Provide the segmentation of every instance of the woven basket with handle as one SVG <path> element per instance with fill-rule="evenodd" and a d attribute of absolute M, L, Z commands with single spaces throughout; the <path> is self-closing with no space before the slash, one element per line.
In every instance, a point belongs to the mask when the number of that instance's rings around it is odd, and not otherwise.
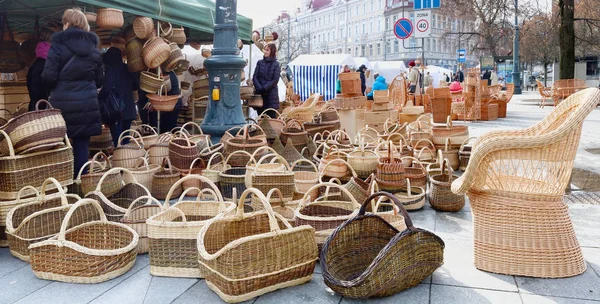
<path fill-rule="evenodd" d="M 158 171 L 153 174 L 152 185 L 152 196 L 158 199 L 164 200 L 169 192 L 173 189 L 173 196 L 179 196 L 183 191 L 182 187 L 171 187 L 181 179 L 181 173 L 176 169 L 172 166 L 169 158 L 165 158 L 163 161 L 163 170 Z"/>
<path fill-rule="evenodd" d="M 439 211 L 454 212 L 459 212 L 465 205 L 465 198 L 464 194 L 454 194 L 451 190 L 451 183 L 459 177 L 454 175 L 452 169 L 448 164 L 447 160 L 444 160 L 442 166 L 441 174 L 431 176 L 430 178 L 431 190 L 429 196 L 429 201 L 432 208 Z"/>
<path fill-rule="evenodd" d="M 164 39 L 160 37 L 155 37 L 148 40 L 143 46 L 142 51 L 142 55 L 144 59 L 145 65 L 149 68 L 153 69 L 158 67 L 166 61 L 169 57 L 171 49 Z"/>
<path fill-rule="evenodd" d="M 155 215 L 164 210 L 162 204 L 156 199 L 150 196 L 142 196 L 132 202 L 121 220 L 121 223 L 130 227 L 135 230 L 139 237 L 138 247 L 137 245 L 138 254 L 143 254 L 149 251 L 150 244 L 149 244 L 147 219 Z"/>

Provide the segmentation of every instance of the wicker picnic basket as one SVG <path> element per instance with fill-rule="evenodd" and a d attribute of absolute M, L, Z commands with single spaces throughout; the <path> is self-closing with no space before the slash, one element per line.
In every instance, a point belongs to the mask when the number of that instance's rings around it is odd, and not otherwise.
<path fill-rule="evenodd" d="M 29 245 L 45 240 L 55 235 L 59 232 L 62 221 L 71 204 L 77 202 L 80 198 L 79 196 L 65 193 L 59 183 L 54 178 L 49 178 L 42 185 L 41 193 L 28 203 L 20 204 L 10 210 L 6 216 L 6 232 L 8 245 L 12 255 L 24 261 L 29 262 Z M 52 183 L 58 190 L 58 194 L 46 195 L 46 186 Z M 87 217 L 77 217 L 77 224 L 96 219 Z"/>
<path fill-rule="evenodd" d="M 448 164 L 447 160 L 443 160 L 441 174 L 431 176 L 430 179 L 431 190 L 429 196 L 429 201 L 432 208 L 439 211 L 454 212 L 460 211 L 465 205 L 465 198 L 464 194 L 454 194 L 451 190 L 451 183 L 459 177 L 454 175 L 452 169 Z"/>
<path fill-rule="evenodd" d="M 151 37 L 154 32 L 154 23 L 152 19 L 152 18 L 140 16 L 138 16 L 134 18 L 133 23 L 133 30 L 135 34 L 136 37 L 143 40 L 151 38 Z"/>
<path fill-rule="evenodd" d="M 186 173 L 189 169 L 192 163 L 198 156 L 200 149 L 196 142 L 192 142 L 184 132 L 176 132 L 173 136 L 169 142 L 169 158 L 174 167 L 181 172 Z"/>
<path fill-rule="evenodd" d="M 389 191 L 394 192 L 405 188 L 406 184 L 406 179 L 404 167 L 402 159 L 396 158 L 396 153 L 392 152 L 395 150 L 392 143 L 388 143 L 388 157 L 380 158 L 378 166 L 376 172 L 376 180 L 380 188 L 385 191 Z"/>
<path fill-rule="evenodd" d="M 62 116 L 61 111 L 52 107 L 46 100 L 42 99 L 36 103 L 36 110 L 19 115 L 9 120 L 7 124 L 3 125 L 0 129 L 7 133 L 12 143 L 12 148 L 16 154 L 28 154 L 43 151 L 51 150 L 64 145 L 64 138 L 66 134 L 66 123 Z M 5 156 L 9 154 L 8 140 L 0 139 L 0 155 Z M 48 108 L 44 110 L 39 110 L 39 105 L 43 103 Z"/>
<path fill-rule="evenodd" d="M 65 135 L 64 141 L 65 145 L 61 147 L 51 150 L 22 155 L 16 155 L 12 142 L 6 132 L 0 130 L 0 134 L 7 142 L 9 149 L 9 155 L 0 157 L 0 200 L 12 200 L 16 199 L 18 193 L 24 185 L 41 185 L 47 178 L 52 177 L 59 181 L 62 186 L 67 186 L 73 183 L 73 171 L 74 169 L 72 147 Z M 24 195 L 32 195 L 31 191 L 29 191 Z"/>
<path fill-rule="evenodd" d="M 140 89 L 147 93 L 152 94 L 156 94 L 161 88 L 164 82 L 164 80 L 160 75 L 147 71 L 142 71 L 140 74 Z"/>
<path fill-rule="evenodd" d="M 99 203 L 91 199 L 82 199 L 73 205 L 67 213 L 62 223 L 59 234 L 47 240 L 29 246 L 31 266 L 34 273 L 38 278 L 73 283 L 97 283 L 109 280 L 125 273 L 133 267 L 137 256 L 138 234 L 131 228 L 125 225 L 108 221 Z M 87 205 L 93 205 L 100 216 L 100 221 L 93 221 L 74 226 L 73 217 L 79 209 Z M 70 225 L 74 227 L 67 230 Z"/>
<path fill-rule="evenodd" d="M 225 163 L 226 159 L 221 152 L 214 152 L 206 163 L 206 167 L 203 171 L 201 175 L 208 179 L 220 188 L 220 173 L 226 169 L 231 168 L 231 166 Z"/>
<path fill-rule="evenodd" d="M 143 143 L 139 141 L 142 139 L 137 139 L 132 136 L 126 135 L 124 136 L 125 132 L 123 132 L 120 137 L 118 142 L 119 144 L 114 150 L 112 160 L 114 167 L 129 168 L 135 168 L 139 158 L 145 157 L 146 153 Z M 126 144 L 122 144 L 123 139 L 127 139 L 126 138 L 130 140 L 130 142 Z"/>
<path fill-rule="evenodd" d="M 300 206 L 295 210 L 296 226 L 308 225 L 316 229 L 314 237 L 320 249 L 327 238 L 339 225 L 358 214 L 359 204 L 351 193 L 347 189 L 340 185 L 330 182 L 326 182 L 313 186 L 304 196 L 300 202 Z M 346 200 L 332 198 L 325 196 L 313 199 L 309 197 L 311 192 L 321 187 L 325 187 L 334 189 L 345 195 Z"/>
<path fill-rule="evenodd" d="M 200 194 L 201 189 L 205 188 L 203 184 L 198 180 L 196 179 L 187 180 L 182 183 L 182 188 L 188 195 L 192 196 L 196 196 Z M 188 175 L 202 175 L 202 174 L 206 167 L 206 164 L 202 158 L 196 158 L 191 164 L 189 170 L 186 174 L 182 174 L 182 178 Z"/>
<path fill-rule="evenodd" d="M 169 133 L 164 133 L 158 136 L 157 142 L 149 147 L 148 152 L 148 156 L 149 164 L 156 165 L 162 165 L 163 159 L 169 157 L 169 143 L 173 135 Z"/>
<path fill-rule="evenodd" d="M 459 147 L 469 136 L 468 125 L 462 125 L 454 126 L 450 116 L 448 116 L 446 126 L 434 126 L 432 129 L 432 139 L 433 144 L 439 147 L 443 147 L 446 143 L 446 139 L 450 139 L 450 147 Z"/>
<path fill-rule="evenodd" d="M 102 8 L 97 10 L 96 27 L 104 29 L 115 29 L 123 27 L 124 23 L 123 11 L 118 9 L 110 8 Z"/>
<path fill-rule="evenodd" d="M 199 175 L 188 175 L 174 184 L 172 189 L 166 196 L 166 203 L 176 197 L 175 192 L 182 187 L 183 183 L 190 180 L 196 180 L 208 187 L 202 191 L 211 193 L 212 198 L 207 201 L 181 199 L 174 205 L 147 220 L 148 230 L 148 237 L 150 241 L 150 274 L 157 276 L 203 278 L 198 263 L 197 238 L 200 230 L 219 214 L 231 214 L 235 208 L 235 204 L 231 202 L 225 202 L 216 185 L 209 180 Z"/>
<path fill-rule="evenodd" d="M 408 177 L 406 181 L 406 188 L 395 192 L 393 194 L 396 198 L 398 202 L 400 202 L 405 209 L 410 211 L 413 210 L 417 210 L 421 209 L 425 205 L 426 197 L 426 188 L 421 186 L 411 185 L 411 181 Z"/>
<path fill-rule="evenodd" d="M 346 297 L 355 298 L 382 297 L 392 295 L 417 285 L 430 275 L 443 264 L 443 252 L 445 245 L 441 238 L 430 232 L 414 227 L 409 215 L 395 197 L 388 193 L 379 192 L 370 196 L 361 207 L 357 215 L 339 226 L 326 241 L 320 254 L 320 258 L 325 284 L 334 291 Z M 387 197 L 398 205 L 406 223 L 407 229 L 400 231 L 389 224 L 379 216 L 372 214 L 365 214 L 365 209 L 369 202 L 381 196 Z"/>
<path fill-rule="evenodd" d="M 274 160 L 278 160 L 279 164 L 284 166 L 283 170 L 274 171 L 269 168 L 262 166 L 267 159 L 269 159 L 270 155 L 265 155 L 256 163 L 256 168 L 252 174 L 252 182 L 251 186 L 264 193 L 268 193 L 272 189 L 280 189 L 280 195 L 276 198 L 271 198 L 270 203 L 274 203 L 287 202 L 291 201 L 296 190 L 295 183 L 295 175 L 290 166 L 284 158 L 276 154 Z M 275 164 L 276 166 L 276 163 L 272 162 L 268 165 Z"/>
<path fill-rule="evenodd" d="M 121 223 L 130 227 L 135 230 L 139 237 L 137 249 L 137 254 L 143 254 L 149 252 L 148 226 L 146 222 L 147 219 L 163 211 L 163 206 L 157 199 L 150 196 L 142 196 L 133 201 L 126 211 L 121 221 Z"/>
<path fill-rule="evenodd" d="M 275 150 L 269 147 L 264 146 L 256 150 L 253 154 L 246 166 L 245 182 L 246 188 L 252 188 L 252 176 L 255 171 L 259 168 L 261 168 L 263 172 L 281 172 L 286 171 L 286 167 L 282 162 L 278 163 L 276 157 L 278 154 Z M 271 159 L 263 159 L 266 161 L 271 161 L 259 164 L 258 165 L 258 161 L 266 157 Z M 259 155 L 264 155 L 261 157 L 257 158 Z"/>
<path fill-rule="evenodd" d="M 169 46 L 163 38 L 159 37 L 151 38 L 144 43 L 142 50 L 142 54 L 144 61 L 145 65 L 149 68 L 153 69 L 158 67 L 166 61 L 169 57 L 171 50 Z"/>
<path fill-rule="evenodd" d="M 106 217 L 113 222 L 119 222 L 132 202 L 136 199 L 142 196 L 150 196 L 151 194 L 147 188 L 137 182 L 129 170 L 124 168 L 113 168 L 108 170 L 100 180 L 95 190 L 87 194 L 86 197 L 94 200 L 100 203 Z M 109 177 L 115 173 L 121 173 L 129 176 L 122 179 L 130 181 L 128 182 L 123 181 L 121 184 L 120 190 L 115 194 L 108 196 L 101 191 L 102 187 Z"/>
<path fill-rule="evenodd" d="M 200 270 L 206 280 L 208 287 L 216 293 L 225 301 L 231 303 L 245 301 L 269 292 L 283 288 L 302 284 L 311 280 L 317 258 L 317 247 L 314 240 L 314 229 L 307 226 L 298 226 L 293 228 L 281 214 L 274 213 L 266 197 L 256 189 L 249 189 L 240 196 L 242 201 L 250 194 L 259 198 L 263 204 L 265 210 L 248 214 L 244 214 L 243 204 L 239 204 L 235 215 L 228 217 L 219 217 L 203 227 L 198 236 L 198 246 Z"/>
<path fill-rule="evenodd" d="M 446 143 L 443 149 L 439 149 L 442 151 L 443 158 L 448 160 L 448 165 L 455 171 L 459 169 L 460 165 L 459 152 L 459 148 L 453 148 L 450 144 L 451 141 L 450 138 L 446 138 Z"/>
<path fill-rule="evenodd" d="M 140 158 L 135 168 L 128 169 L 137 182 L 137 183 L 145 187 L 152 193 L 154 174 L 161 170 L 161 165 L 155 164 L 149 164 L 147 158 Z M 123 180 L 127 183 L 131 183 L 135 181 L 128 179 L 129 175 L 125 175 Z M 106 192 L 103 187 L 102 191 L 106 194 Z"/>
<path fill-rule="evenodd" d="M 107 171 L 111 169 L 108 157 L 103 152 L 97 152 L 92 159 L 92 160 L 85 163 L 80 170 L 74 182 L 69 188 L 71 192 L 82 197 L 88 193 L 95 190 L 101 178 Z M 101 191 L 107 196 L 111 196 L 120 190 L 122 182 L 121 174 L 119 172 L 115 172 L 106 178 L 102 186 Z M 98 161 L 99 156 L 103 158 L 105 162 L 104 165 Z M 87 173 L 83 174 L 84 168 L 89 168 Z"/>
<path fill-rule="evenodd" d="M 232 159 L 239 158 L 240 155 L 248 159 L 252 158 L 252 155 L 245 151 L 241 150 L 229 154 L 225 161 L 222 170 L 219 174 L 219 184 L 221 192 L 224 198 L 228 200 L 234 200 L 234 189 L 237 189 L 238 194 L 246 190 L 245 180 L 246 170 L 247 170 L 245 166 L 236 166 L 232 165 Z"/>
<path fill-rule="evenodd" d="M 469 145 L 469 144 L 472 140 L 476 139 L 475 137 L 471 137 L 467 139 L 460 145 L 459 152 L 460 163 L 459 170 L 464 171 L 465 171 L 468 165 L 473 147 L 473 145 Z"/>
<path fill-rule="evenodd" d="M 182 187 L 177 188 L 172 186 L 181 179 L 181 172 L 174 168 L 171 163 L 169 158 L 164 158 L 162 166 L 162 170 L 157 171 L 153 174 L 152 185 L 152 196 L 158 199 L 163 200 L 166 198 L 168 193 L 173 190 L 173 196 L 179 196 L 183 191 Z"/>

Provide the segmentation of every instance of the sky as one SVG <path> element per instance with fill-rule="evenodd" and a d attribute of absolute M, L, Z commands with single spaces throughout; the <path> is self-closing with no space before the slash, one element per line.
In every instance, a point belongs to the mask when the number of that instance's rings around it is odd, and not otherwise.
<path fill-rule="evenodd" d="M 268 24 L 279 15 L 282 10 L 287 10 L 288 12 L 292 12 L 302 4 L 302 0 L 238 0 L 238 13 L 247 17 L 253 19 L 253 28 L 255 29 L 264 26 Z"/>

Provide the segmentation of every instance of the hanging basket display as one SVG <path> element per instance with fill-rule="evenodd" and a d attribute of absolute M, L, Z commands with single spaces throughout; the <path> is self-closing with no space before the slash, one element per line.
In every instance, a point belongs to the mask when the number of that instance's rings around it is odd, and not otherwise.
<path fill-rule="evenodd" d="M 123 11 L 118 9 L 110 8 L 102 8 L 97 10 L 97 18 L 96 23 L 97 27 L 104 29 L 117 29 L 123 27 L 124 23 Z"/>

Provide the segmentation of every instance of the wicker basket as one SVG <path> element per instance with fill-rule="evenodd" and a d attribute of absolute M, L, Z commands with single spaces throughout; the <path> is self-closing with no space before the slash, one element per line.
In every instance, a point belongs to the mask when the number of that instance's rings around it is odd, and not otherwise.
<path fill-rule="evenodd" d="M 207 285 L 220 296 L 223 300 L 231 303 L 245 301 L 274 290 L 304 283 L 311 280 L 317 257 L 317 247 L 314 241 L 314 229 L 306 226 L 292 228 L 283 216 L 274 213 L 266 197 L 256 189 L 251 189 L 241 195 L 242 201 L 251 194 L 261 200 L 265 210 L 245 215 L 243 205 L 239 203 L 236 216 L 218 218 L 203 227 L 198 236 L 198 247 L 200 268 L 202 275 L 206 277 Z M 231 263 L 232 259 L 237 260 L 236 264 Z"/>
<path fill-rule="evenodd" d="M 427 141 L 431 141 L 433 137 L 433 136 L 430 129 L 423 129 L 420 121 L 417 121 L 418 125 L 418 129 L 409 131 L 409 140 L 410 146 L 414 149 L 419 149 L 423 147 L 425 142 Z"/>
<path fill-rule="evenodd" d="M 379 164 L 376 171 L 376 180 L 380 188 L 385 191 L 389 191 L 394 192 L 405 188 L 406 184 L 403 160 L 396 158 L 396 154 L 392 143 L 388 143 L 388 157 L 384 157 L 379 160 Z"/>
<path fill-rule="evenodd" d="M 120 168 L 114 168 L 109 170 L 108 170 L 100 180 L 95 190 L 87 194 L 85 198 L 90 198 L 100 203 L 108 220 L 115 222 L 119 222 L 128 208 L 134 200 L 142 196 L 150 196 L 151 194 L 147 188 L 137 182 L 132 174 L 128 169 Z M 101 190 L 104 184 L 108 182 L 109 177 L 116 173 L 122 173 L 127 176 L 122 179 L 130 181 L 128 183 L 123 182 L 118 192 L 110 196 L 105 195 Z"/>
<path fill-rule="evenodd" d="M 210 180 L 220 188 L 220 173 L 225 170 L 231 168 L 228 164 L 225 163 L 226 160 L 224 156 L 221 152 L 216 152 L 211 155 L 209 159 L 206 163 L 206 169 L 202 171 L 202 176 L 203 176 Z"/>
<path fill-rule="evenodd" d="M 85 163 L 80 170 L 73 184 L 69 188 L 76 191 L 70 191 L 82 197 L 88 193 L 95 190 L 101 178 L 110 168 L 110 162 L 108 158 L 103 152 L 97 152 L 92 159 L 92 160 Z M 106 196 L 110 196 L 116 193 L 120 190 L 123 181 L 119 172 L 115 172 L 115 173 L 107 177 L 102 186 L 101 190 Z M 98 161 L 99 156 L 104 159 L 105 163 L 104 165 Z M 86 167 L 90 167 L 88 171 L 84 176 L 82 173 Z M 94 169 L 99 167 L 99 170 Z"/>
<path fill-rule="evenodd" d="M 193 95 L 194 98 L 199 99 L 203 97 L 207 97 L 209 94 L 209 82 L 208 78 L 205 78 L 194 81 L 192 85 Z"/>
<path fill-rule="evenodd" d="M 148 219 L 148 237 L 150 241 L 150 273 L 156 276 L 202 278 L 198 263 L 197 238 L 200 230 L 219 214 L 231 214 L 235 208 L 235 204 L 231 202 L 225 202 L 219 192 L 217 186 L 208 179 L 198 175 L 189 175 L 174 183 L 166 198 L 166 202 L 177 197 L 175 193 L 181 188 L 183 183 L 191 180 L 195 180 L 207 186 L 203 191 L 210 190 L 213 197 L 210 201 L 197 201 L 181 200 L 171 207 Z"/>
<path fill-rule="evenodd" d="M 389 296 L 419 284 L 443 264 L 443 256 L 444 242 L 433 233 L 414 227 L 409 215 L 395 197 L 387 193 L 376 193 L 367 199 L 360 209 L 357 216 L 344 223 L 334 231 L 324 244 L 320 257 L 325 283 L 336 292 L 346 297 L 353 298 L 360 298 Z M 390 225 L 381 217 L 371 214 L 365 214 L 366 205 L 374 199 L 381 196 L 385 196 L 399 205 L 407 227 L 405 231 L 400 231 Z"/>
<path fill-rule="evenodd" d="M 0 128 L 9 136 L 12 144 L 12 148 L 16 154 L 27 154 L 54 149 L 58 147 L 64 146 L 64 140 L 67 130 L 65 121 L 62 116 L 61 111 L 52 107 L 46 100 L 42 99 L 36 103 L 36 110 L 19 115 L 12 119 Z M 10 154 L 8 141 L 0 138 L 0 155 L 5 156 Z M 47 106 L 47 110 L 39 110 L 39 105 L 43 103 Z"/>
<path fill-rule="evenodd" d="M 109 280 L 125 273 L 134 266 L 137 254 L 138 234 L 131 228 L 122 224 L 109 222 L 104 214 L 100 205 L 96 201 L 89 199 L 83 199 L 72 206 L 64 218 L 58 235 L 49 239 L 30 246 L 31 267 L 34 273 L 38 278 L 72 283 L 97 283 Z M 77 210 L 87 205 L 91 205 L 95 207 L 100 216 L 100 220 L 81 224 L 67 230 L 68 225 L 73 225 L 73 217 Z"/>
<path fill-rule="evenodd" d="M 142 56 L 142 49 L 143 45 L 142 41 L 136 38 L 133 38 L 126 42 L 126 51 L 128 71 L 131 73 L 135 73 L 140 72 L 147 70 L 145 63 Z"/>
<path fill-rule="evenodd" d="M 90 137 L 90 152 L 108 152 L 108 151 L 113 149 L 113 143 L 112 136 L 110 133 L 110 129 L 103 126 L 102 129 L 102 133 L 99 135 Z"/>
<path fill-rule="evenodd" d="M 310 199 L 314 199 L 318 197 L 319 193 L 319 189 L 317 188 L 310 193 L 308 191 L 320 182 L 320 175 L 317 168 L 314 163 L 306 159 L 301 159 L 296 161 L 291 165 L 291 169 L 294 173 L 294 177 L 296 188 L 296 192 L 303 195 L 308 194 Z M 298 164 L 305 163 L 309 165 L 312 171 L 301 170 Z M 294 171 L 297 167 L 298 171 Z"/>
<path fill-rule="evenodd" d="M 245 166 L 238 166 L 230 165 L 233 163 L 232 160 L 238 158 L 251 159 L 252 155 L 246 151 L 240 150 L 232 153 L 228 156 L 223 165 L 222 170 L 219 174 L 219 183 L 221 192 L 224 198 L 228 200 L 234 200 L 234 189 L 237 189 L 238 193 L 244 192 L 246 188 L 245 182 L 246 168 Z"/>
<path fill-rule="evenodd" d="M 340 185 L 329 182 L 313 186 L 301 200 L 299 208 L 295 210 L 296 225 L 308 225 L 316 229 L 314 237 L 320 249 L 326 239 L 330 236 L 334 229 L 347 220 L 357 215 L 360 205 L 349 191 Z M 321 187 L 333 188 L 346 195 L 348 201 L 334 200 L 327 197 L 316 198 L 311 201 L 309 199 L 309 193 Z"/>
<path fill-rule="evenodd" d="M 49 178 L 42 185 L 41 195 L 36 196 L 36 198 L 26 203 L 17 205 L 9 211 L 6 217 L 6 232 L 9 249 L 12 255 L 24 261 L 29 262 L 29 251 L 28 247 L 32 244 L 45 240 L 55 235 L 59 232 L 62 221 L 71 204 L 76 203 L 81 197 L 71 194 L 65 194 L 60 184 L 54 178 Z M 77 223 L 73 223 L 77 225 L 88 221 L 100 219 L 80 215 L 76 217 Z M 52 183 L 59 193 L 50 195 L 46 195 L 46 187 Z"/>
<path fill-rule="evenodd" d="M 96 22 L 97 18 L 97 14 L 92 12 L 84 12 L 84 14 L 88 22 L 89 23 Z"/>
<path fill-rule="evenodd" d="M 185 32 L 185 29 L 182 27 L 178 27 L 173 28 L 171 37 L 169 39 L 170 41 L 179 45 L 183 45 L 186 43 L 187 39 Z"/>
<path fill-rule="evenodd" d="M 208 147 L 212 146 L 212 143 L 210 139 L 210 135 L 204 134 L 199 124 L 192 122 L 187 122 L 181 126 L 181 131 L 186 133 L 190 141 L 197 144 L 199 150 L 203 150 Z M 191 125 L 191 132 L 187 129 Z"/>
<path fill-rule="evenodd" d="M 196 196 L 200 194 L 200 190 L 204 188 L 201 182 L 197 179 L 185 180 L 187 181 L 182 183 L 182 189 L 190 196 Z M 196 158 L 191 164 L 189 169 L 186 174 L 182 174 L 182 178 L 189 175 L 201 175 L 206 167 L 206 164 L 202 158 Z"/>
<path fill-rule="evenodd" d="M 189 90 L 190 86 L 190 83 L 185 81 L 181 81 L 180 84 L 180 88 L 182 91 L 186 91 Z"/>
<path fill-rule="evenodd" d="M 159 22 L 160 32 L 160 36 L 165 38 L 166 39 L 170 39 L 173 33 L 173 27 L 171 23 L 167 22 Z"/>
<path fill-rule="evenodd" d="M 150 146 L 148 150 L 148 156 L 149 164 L 156 165 L 162 165 L 163 159 L 169 156 L 169 143 L 173 135 L 169 133 L 162 133 L 157 139 L 156 143 Z"/>
<path fill-rule="evenodd" d="M 148 71 L 142 71 L 140 74 L 140 89 L 150 94 L 156 94 L 161 88 L 161 87 L 164 83 L 164 79 L 160 76 L 156 74 L 152 73 Z"/>
<path fill-rule="evenodd" d="M 189 169 L 193 161 L 197 158 L 200 151 L 198 144 L 189 140 L 188 136 L 183 132 L 176 132 L 171 139 L 169 143 L 169 157 L 174 167 L 181 172 L 186 173 Z"/>
<path fill-rule="evenodd" d="M 156 128 L 146 124 L 142 124 L 142 125 L 136 127 L 135 130 L 133 129 L 127 130 L 129 131 L 135 131 L 130 134 L 131 135 L 135 136 L 136 135 L 141 136 L 141 143 L 143 143 L 145 149 L 148 150 L 150 147 L 158 142 L 159 135 L 157 132 Z"/>
<path fill-rule="evenodd" d="M 458 177 L 454 175 L 451 168 L 448 164 L 447 160 L 444 160 L 442 166 L 442 174 L 431 176 L 430 179 L 431 190 L 429 196 L 429 201 L 432 208 L 439 211 L 454 212 L 460 211 L 465 205 L 465 198 L 464 194 L 459 195 L 452 192 L 451 187 L 452 182 L 458 178 Z"/>
<path fill-rule="evenodd" d="M 118 142 L 119 143 L 118 147 L 114 149 L 112 160 L 114 167 L 129 168 L 135 168 L 139 158 L 145 157 L 146 153 L 143 144 L 138 141 L 140 140 L 133 137 L 134 136 L 124 135 L 128 131 L 124 131 L 121 135 Z M 123 139 L 128 139 L 131 141 L 127 144 L 123 145 L 121 144 Z"/>
<path fill-rule="evenodd" d="M 320 159 L 318 168 L 321 175 L 326 176 L 332 178 L 343 178 L 349 176 L 348 172 L 352 170 L 352 167 L 346 163 L 347 157 L 346 153 L 338 150 L 336 146 L 332 146 L 328 151 L 328 153 Z M 334 165 L 328 165 L 332 162 L 338 159 L 344 160 L 341 162 L 334 162 Z"/>
<path fill-rule="evenodd" d="M 151 38 L 154 32 L 154 23 L 152 19 L 152 18 L 140 16 L 138 16 L 134 18 L 133 23 L 133 30 L 137 38 L 144 40 Z"/>
<path fill-rule="evenodd" d="M 169 46 L 162 37 L 155 37 L 148 40 L 144 45 L 142 49 L 142 57 L 143 55 L 145 65 L 149 68 L 153 69 L 158 67 L 166 61 L 169 57 L 171 50 Z"/>
<path fill-rule="evenodd" d="M 459 149 L 457 148 L 453 148 L 450 144 L 450 138 L 446 138 L 446 143 L 444 149 L 439 149 L 442 151 L 443 157 L 443 158 L 448 160 L 448 165 L 455 171 L 459 169 L 460 165 L 459 153 Z"/>
<path fill-rule="evenodd" d="M 286 167 L 284 163 L 280 162 L 276 162 L 278 154 L 275 150 L 269 147 L 264 146 L 257 149 L 252 155 L 246 166 L 245 183 L 247 189 L 252 187 L 252 177 L 254 172 L 259 168 L 264 172 L 282 172 L 286 171 Z M 268 161 L 270 157 L 270 162 L 258 164 L 258 160 Z M 263 191 L 264 194 L 269 191 Z"/>
<path fill-rule="evenodd" d="M 426 188 L 428 180 L 428 175 L 427 170 L 423 164 L 417 159 L 409 156 L 410 157 L 404 157 L 400 159 L 405 163 L 405 160 L 409 159 L 411 163 L 411 166 L 404 166 L 404 173 L 405 177 L 409 179 L 413 186 L 421 187 Z"/>
<path fill-rule="evenodd" d="M 350 153 L 347 155 L 348 163 L 356 172 L 360 178 L 367 178 L 372 174 L 376 172 L 379 161 L 379 155 L 373 151 L 365 150 L 364 145 L 361 145 L 360 149 Z"/>
<path fill-rule="evenodd" d="M 248 124 L 239 131 L 241 135 L 236 135 L 236 137 L 228 139 L 226 147 L 225 145 L 225 150 L 228 155 L 230 155 L 236 151 L 245 151 L 248 155 L 252 155 L 256 150 L 262 147 L 267 146 L 266 138 L 250 137 L 248 130 Z M 243 167 L 249 162 L 250 158 L 247 158 L 243 155 L 237 155 L 237 157 L 231 160 L 231 167 Z M 255 157 L 262 157 L 262 155 L 258 155 Z"/>
<path fill-rule="evenodd" d="M 150 247 L 148 235 L 148 226 L 146 223 L 147 219 L 159 213 L 164 210 L 160 202 L 156 199 L 150 196 L 143 196 L 133 201 L 125 213 L 121 221 L 121 223 L 130 227 L 138 233 L 139 239 L 137 250 L 137 254 L 143 254 L 148 252 Z"/>
<path fill-rule="evenodd" d="M 117 9 L 109 8 L 102 8 L 97 10 L 97 14 L 96 25 L 98 28 L 107 29 L 115 29 L 123 27 L 124 23 L 123 11 Z"/>
<path fill-rule="evenodd" d="M 269 123 L 273 129 L 277 134 L 278 135 L 280 135 L 283 130 L 284 129 L 286 124 L 281 117 L 281 115 L 276 109 L 270 108 L 265 110 L 260 114 L 259 119 L 267 119 Z M 276 114 L 276 118 L 271 118 L 268 114 L 267 116 L 267 112 L 275 112 Z"/>
<path fill-rule="evenodd" d="M 409 178 L 406 179 L 407 184 L 406 189 L 402 189 L 394 193 L 394 195 L 399 203 L 400 202 L 405 209 L 410 211 L 413 210 L 417 210 L 421 209 L 425 205 L 426 195 L 425 187 L 416 186 L 411 184 L 411 182 Z"/>
<path fill-rule="evenodd" d="M 177 68 L 181 61 L 185 59 L 185 58 L 181 50 L 176 43 L 170 43 L 169 45 L 170 49 L 170 53 L 168 58 L 162 65 L 162 69 L 167 72 L 173 71 L 176 67 Z"/>
<path fill-rule="evenodd" d="M 6 132 L 0 130 L 1 137 L 3 135 L 9 147 L 9 155 L 0 157 L 0 200 L 12 200 L 16 199 L 18 193 L 24 185 L 41 185 L 48 177 L 53 177 L 59 181 L 62 186 L 67 186 L 73 183 L 73 171 L 74 169 L 72 148 L 68 139 L 64 138 L 64 146 L 53 150 L 37 152 L 24 155 L 16 155 L 14 151 L 12 142 Z M 31 190 L 25 193 L 25 195 L 32 195 Z"/>
<path fill-rule="evenodd" d="M 274 160 L 279 160 L 279 165 L 283 165 L 285 169 L 274 171 L 269 168 L 265 168 L 264 163 L 271 155 L 264 155 L 256 164 L 256 168 L 252 174 L 252 182 L 251 186 L 264 193 L 268 192 L 272 189 L 279 189 L 281 195 L 277 198 L 271 198 L 270 203 L 278 203 L 291 201 L 296 190 L 295 183 L 295 176 L 286 160 L 282 157 L 276 154 Z M 278 165 L 272 162 L 267 165 Z"/>
<path fill-rule="evenodd" d="M 164 83 L 159 92 L 159 94 L 148 94 L 147 97 L 153 109 L 157 111 L 166 112 L 173 112 L 178 102 L 182 95 L 163 95 L 163 91 Z"/>
<path fill-rule="evenodd" d="M 126 175 L 124 178 L 125 183 L 132 183 L 137 181 L 138 184 L 142 185 L 148 189 L 152 194 L 153 174 L 161 170 L 161 165 L 157 164 L 149 164 L 146 158 L 140 158 L 138 162 L 136 167 L 128 170 L 132 173 L 131 174 L 135 179 L 135 181 L 128 178 L 130 175 Z M 103 187 L 102 192 L 106 193 Z"/>
<path fill-rule="evenodd" d="M 299 121 L 292 119 L 287 122 L 286 127 L 282 131 L 280 136 L 281 142 L 287 142 L 288 139 L 291 139 L 294 145 L 298 151 L 301 151 L 303 147 L 305 147 L 308 143 L 309 137 L 308 139 L 308 134 L 304 128 L 304 127 Z"/>
<path fill-rule="evenodd" d="M 446 143 L 446 139 L 450 139 L 450 147 L 459 147 L 469 136 L 468 126 L 465 125 L 455 126 L 452 125 L 452 121 L 450 116 L 448 116 L 446 126 L 442 127 L 438 127 L 434 126 L 432 129 L 432 141 L 434 145 L 439 146 L 444 146 Z"/>
<path fill-rule="evenodd" d="M 181 176 L 180 172 L 172 166 L 169 158 L 165 158 L 163 162 L 163 170 L 158 171 L 153 174 L 152 185 L 152 196 L 158 199 L 163 200 L 167 197 L 168 193 L 173 190 L 173 196 L 179 196 L 183 191 L 182 187 L 171 187 L 180 180 Z"/>
<path fill-rule="evenodd" d="M 437 150 L 435 146 L 431 141 L 427 140 L 420 140 L 420 141 L 416 143 L 419 148 L 414 148 L 413 151 L 413 156 L 419 160 L 420 161 L 425 163 L 429 163 L 435 161 L 436 154 Z"/>
<path fill-rule="evenodd" d="M 470 137 L 464 141 L 459 149 L 459 153 L 460 163 L 459 170 L 464 171 L 466 171 L 466 169 L 468 165 L 473 148 L 474 147 L 469 145 L 469 142 L 477 138 L 475 137 Z"/>
<path fill-rule="evenodd" d="M 212 145 L 201 150 L 199 154 L 199 157 L 203 159 L 205 163 L 208 163 L 211 157 L 216 153 L 223 153 L 224 151 L 224 146 L 222 143 L 218 143 L 214 145 Z"/>

